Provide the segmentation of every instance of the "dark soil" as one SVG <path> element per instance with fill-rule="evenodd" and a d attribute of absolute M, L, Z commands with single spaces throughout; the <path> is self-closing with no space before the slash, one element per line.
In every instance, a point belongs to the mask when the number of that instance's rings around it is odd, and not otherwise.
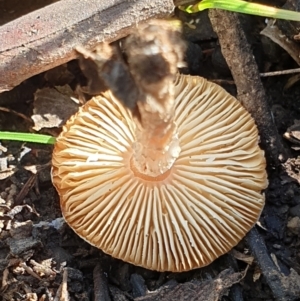
<path fill-rule="evenodd" d="M 116 300 L 205 300 L 197 297 L 190 298 L 189 291 L 218 289 L 213 286 L 205 287 L 215 278 L 230 280 L 234 272 L 243 272 L 250 263 L 245 278 L 232 280 L 227 291 L 225 283 L 221 301 L 259 301 L 276 300 L 263 272 L 253 259 L 246 240 L 241 241 L 234 251 L 223 256 L 207 267 L 183 273 L 160 273 L 147 270 L 114 259 L 80 239 L 64 222 L 61 214 L 58 196 L 51 182 L 50 165 L 52 147 L 36 144 L 2 141 L 0 152 L 0 300 L 10 301 L 19 300 Z M 268 253 L 272 258 L 282 275 L 293 277 L 298 281 L 296 277 L 300 272 L 300 162 L 297 144 L 297 129 L 293 142 L 282 139 L 282 143 L 288 155 L 286 162 L 282 162 L 282 166 L 268 167 L 269 187 L 266 192 L 266 204 L 257 227 L 259 233 L 264 238 Z M 30 78 L 11 91 L 0 94 L 0 127 L 1 131 L 33 132 L 31 118 L 34 108 L 34 94 L 38 89 L 57 86 L 68 85 L 75 91 L 77 84 L 84 84 L 84 78 L 76 60 L 59 69 Z M 231 75 L 221 51 L 216 34 L 212 30 L 207 13 L 198 14 L 193 17 L 177 12 L 184 23 L 184 35 L 188 42 L 188 48 L 186 56 L 187 66 L 182 72 L 205 77 L 220 84 L 231 93 L 235 95 L 236 91 Z M 281 138 L 300 118 L 300 91 L 299 80 L 289 88 L 285 87 L 294 75 L 283 75 L 262 78 L 263 83 L 277 129 Z M 248 39 L 261 72 L 298 68 L 288 54 L 277 45 L 258 33 L 265 27 L 264 19 L 244 15 L 241 19 Z M 149 297 L 147 291 L 166 290 L 160 297 Z M 8 21 L 7 16 L 0 15 L 0 24 Z M 49 130 L 45 133 L 57 134 L 59 129 Z M 167 295 L 171 291 L 176 287 L 176 295 Z M 221 275 L 230 268 L 228 276 Z M 5 2 L 0 0 L 0 11 Z M 289 300 L 297 300 L 296 295 Z M 7 113 L 3 108 L 11 110 Z M 67 284 L 66 290 L 62 284 Z"/>

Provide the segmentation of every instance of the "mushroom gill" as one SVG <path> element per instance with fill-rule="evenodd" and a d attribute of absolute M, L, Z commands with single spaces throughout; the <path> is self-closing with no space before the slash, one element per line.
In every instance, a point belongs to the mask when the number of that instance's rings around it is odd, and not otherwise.
<path fill-rule="evenodd" d="M 176 133 L 178 141 L 175 158 L 161 173 L 155 174 L 145 172 L 136 165 L 135 150 L 138 124 L 131 110 L 127 109 L 110 93 L 92 98 L 66 124 L 57 140 L 53 154 L 53 167 L 52 172 L 53 182 L 59 194 L 63 216 L 72 229 L 86 241 L 116 258 L 151 270 L 180 272 L 205 266 L 235 246 L 253 226 L 258 219 L 264 205 L 264 196 L 261 192 L 267 185 L 266 164 L 263 151 L 258 147 L 258 132 L 253 119 L 237 100 L 217 85 L 198 77 L 178 75 L 175 82 L 174 93 L 175 98 L 173 122 L 176 127 Z"/>

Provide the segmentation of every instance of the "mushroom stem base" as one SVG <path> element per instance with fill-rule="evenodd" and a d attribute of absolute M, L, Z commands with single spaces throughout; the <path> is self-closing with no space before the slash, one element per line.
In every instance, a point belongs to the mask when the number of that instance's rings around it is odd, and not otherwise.
<path fill-rule="evenodd" d="M 170 169 L 179 155 L 181 150 L 179 143 L 178 135 L 176 126 L 174 122 L 168 124 L 165 129 L 167 129 L 166 134 L 161 133 L 153 136 L 146 130 L 142 128 L 137 129 L 136 134 L 136 141 L 133 146 L 134 152 L 131 164 L 137 172 L 146 176 L 154 177 L 158 177 L 162 175 Z"/>

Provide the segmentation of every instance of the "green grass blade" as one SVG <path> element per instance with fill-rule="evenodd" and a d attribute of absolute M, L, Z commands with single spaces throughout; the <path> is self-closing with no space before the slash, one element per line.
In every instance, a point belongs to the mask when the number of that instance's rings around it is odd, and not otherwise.
<path fill-rule="evenodd" d="M 47 135 L 37 134 L 28 133 L 10 132 L 4 132 L 0 131 L 0 140 L 11 140 L 25 142 L 37 143 L 46 144 L 54 144 L 55 142 L 55 138 L 51 136 Z"/>
<path fill-rule="evenodd" d="M 207 9 L 212 8 L 216 8 L 240 13 L 249 14 L 271 18 L 283 19 L 293 21 L 300 21 L 300 13 L 298 12 L 288 10 L 280 9 L 273 7 L 256 3 L 252 3 L 240 0 L 203 0 L 195 5 L 191 5 L 183 8 L 180 8 L 189 13 L 193 13 Z"/>

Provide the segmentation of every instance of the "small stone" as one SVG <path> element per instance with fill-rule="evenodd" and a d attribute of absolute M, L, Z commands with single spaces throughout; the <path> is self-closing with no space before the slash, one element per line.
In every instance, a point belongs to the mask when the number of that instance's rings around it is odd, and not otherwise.
<path fill-rule="evenodd" d="M 9 264 L 9 260 L 5 258 L 6 259 L 0 259 L 0 270 L 3 271 Z"/>
<path fill-rule="evenodd" d="M 17 186 L 15 184 L 11 184 L 10 188 L 10 192 L 12 192 L 9 194 L 15 194 L 17 191 Z"/>
<path fill-rule="evenodd" d="M 29 237 L 27 238 L 17 239 L 9 238 L 7 239 L 7 243 L 9 247 L 12 254 L 16 256 L 18 256 L 25 252 L 34 248 L 37 248 L 41 246 L 42 245 L 41 241 L 31 238 L 33 237 Z"/>
<path fill-rule="evenodd" d="M 136 274 L 132 274 L 130 278 L 130 281 L 132 285 L 132 294 L 134 298 L 141 297 L 141 296 L 145 296 L 147 292 L 147 286 L 145 285 L 145 281 L 143 277 L 141 275 L 134 273 Z"/>
<path fill-rule="evenodd" d="M 70 280 L 74 280 L 81 281 L 83 280 L 83 275 L 81 271 L 80 270 L 69 267 L 64 268 L 67 270 L 68 279 Z"/>
<path fill-rule="evenodd" d="M 6 199 L 8 195 L 7 192 L 4 191 L 0 193 L 0 197 L 5 200 Z"/>
<path fill-rule="evenodd" d="M 109 285 L 109 288 L 110 294 L 112 297 L 112 301 L 127 301 L 128 299 L 125 293 L 121 290 L 115 286 Z"/>
<path fill-rule="evenodd" d="M 68 284 L 68 288 L 70 292 L 75 293 L 79 293 L 83 291 L 83 287 L 81 282 L 77 281 L 70 281 Z"/>
<path fill-rule="evenodd" d="M 296 216 L 300 218 L 300 204 L 299 204 L 295 206 L 291 208 L 290 208 L 289 212 L 291 216 L 296 217 Z"/>
<path fill-rule="evenodd" d="M 32 221 L 28 220 L 29 221 L 21 222 L 14 222 L 10 231 L 9 230 L 11 236 L 15 239 L 21 239 L 26 237 L 30 237 L 32 232 L 33 225 Z"/>
<path fill-rule="evenodd" d="M 300 219 L 297 215 L 296 217 L 294 217 L 288 222 L 287 227 L 290 231 L 291 232 L 296 235 L 300 235 Z"/>

